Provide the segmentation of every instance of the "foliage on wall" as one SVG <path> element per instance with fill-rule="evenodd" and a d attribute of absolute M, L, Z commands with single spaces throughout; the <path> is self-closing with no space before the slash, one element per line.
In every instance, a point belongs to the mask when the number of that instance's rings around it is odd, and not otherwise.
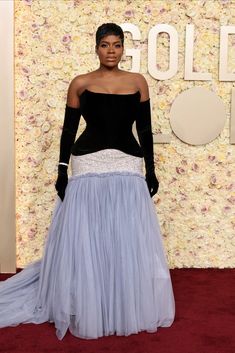
<path fill-rule="evenodd" d="M 141 48 L 141 72 L 148 81 L 151 95 L 153 132 L 172 134 L 171 144 L 155 144 L 156 173 L 160 182 L 159 193 L 153 197 L 161 227 L 169 267 L 235 267 L 235 146 L 229 143 L 229 125 L 231 89 L 235 86 L 233 82 L 218 82 L 219 38 L 220 25 L 235 25 L 235 2 L 227 0 L 197 1 L 186 0 L 182 1 L 108 0 L 93 1 L 89 0 L 22 0 L 15 2 L 15 115 L 17 210 L 17 267 L 23 267 L 30 262 L 41 257 L 46 235 L 57 196 L 54 187 L 56 176 L 59 151 L 59 142 L 63 119 L 68 84 L 74 76 L 96 69 L 99 64 L 94 52 L 95 40 L 95 31 L 100 24 L 107 22 L 114 22 L 118 24 L 129 22 L 137 25 L 143 38 L 138 42 L 132 41 L 130 34 L 125 34 L 125 48 Z M 169 112 L 172 103 L 179 93 L 195 85 L 200 85 L 214 91 L 224 102 L 228 115 L 226 125 L 219 137 L 207 145 L 199 146 L 191 146 L 182 142 L 172 133 L 169 122 Z M 160 81 L 154 79 L 147 73 L 147 40 L 149 30 L 158 23 L 166 23 L 175 27 L 179 35 L 179 70 L 176 76 L 170 80 Z M 186 24 L 195 24 L 194 71 L 210 71 L 213 76 L 213 81 L 187 81 L 183 79 L 184 67 L 185 31 Z M 167 34 L 161 34 L 158 39 L 158 67 L 163 70 L 167 70 L 168 44 Z M 235 47 L 235 36 L 229 36 L 230 52 L 229 70 L 235 71 L 235 56 L 231 54 Z M 131 58 L 124 56 L 121 65 L 122 69 L 129 70 L 131 66 Z M 82 132 L 85 126 L 83 118 L 78 133 Z"/>

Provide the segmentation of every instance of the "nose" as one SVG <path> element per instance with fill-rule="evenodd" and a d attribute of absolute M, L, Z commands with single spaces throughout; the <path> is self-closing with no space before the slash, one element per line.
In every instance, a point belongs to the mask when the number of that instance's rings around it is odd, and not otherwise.
<path fill-rule="evenodd" d="M 114 52 L 114 48 L 111 44 L 111 46 L 109 46 L 109 48 L 108 52 Z"/>

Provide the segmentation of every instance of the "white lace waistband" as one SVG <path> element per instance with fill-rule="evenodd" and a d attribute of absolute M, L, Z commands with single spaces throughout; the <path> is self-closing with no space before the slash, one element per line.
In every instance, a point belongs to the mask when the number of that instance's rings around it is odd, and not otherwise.
<path fill-rule="evenodd" d="M 126 153 L 116 149 L 105 149 L 99 151 L 83 155 L 76 156 L 72 155 L 71 158 L 71 162 L 72 176 L 75 176 L 87 173 L 98 173 L 118 171 L 119 172 L 126 171 L 136 173 L 143 175 L 143 158 L 130 155 Z"/>

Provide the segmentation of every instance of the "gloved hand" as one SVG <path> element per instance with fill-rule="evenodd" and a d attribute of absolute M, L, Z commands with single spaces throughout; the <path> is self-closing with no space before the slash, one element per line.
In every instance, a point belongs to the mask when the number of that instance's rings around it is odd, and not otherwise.
<path fill-rule="evenodd" d="M 65 190 L 68 183 L 68 175 L 67 173 L 68 165 L 71 153 L 71 149 L 74 142 L 79 124 L 81 113 L 80 107 L 78 108 L 71 107 L 66 104 L 65 111 L 64 121 L 63 126 L 60 143 L 60 152 L 58 170 L 58 175 L 55 187 L 60 198 L 63 201 L 65 194 Z"/>
<path fill-rule="evenodd" d="M 153 140 L 151 122 L 151 118 L 150 99 L 147 100 L 140 103 L 139 109 L 136 120 L 136 128 L 140 144 L 142 150 L 145 163 L 146 175 L 145 174 L 146 180 L 145 178 L 151 197 L 157 193 L 159 187 L 159 183 L 155 174 L 154 159 Z"/>
<path fill-rule="evenodd" d="M 157 192 L 159 187 L 159 183 L 157 178 L 156 177 L 155 173 L 150 173 L 148 174 L 147 172 L 146 176 L 146 180 L 147 184 L 150 194 L 151 197 L 155 195 Z"/>
<path fill-rule="evenodd" d="M 58 168 L 58 175 L 57 180 L 55 186 L 58 195 L 61 199 L 63 201 L 65 194 L 65 190 L 67 186 L 68 182 L 68 176 L 67 172 L 68 166 L 63 165 L 59 165 Z"/>

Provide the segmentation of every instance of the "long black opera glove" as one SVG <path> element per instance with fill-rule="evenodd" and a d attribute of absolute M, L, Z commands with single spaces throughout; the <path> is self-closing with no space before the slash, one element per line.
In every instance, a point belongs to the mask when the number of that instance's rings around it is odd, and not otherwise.
<path fill-rule="evenodd" d="M 71 149 L 74 143 L 79 124 L 81 113 L 80 107 L 76 108 L 70 107 L 66 103 L 65 110 L 65 114 L 60 143 L 60 150 L 59 163 L 65 163 L 58 165 L 58 175 L 55 187 L 60 198 L 63 201 L 65 194 L 65 190 L 67 186 L 68 182 L 68 175 L 67 173 L 68 165 L 71 153 Z"/>
<path fill-rule="evenodd" d="M 151 116 L 150 99 L 146 100 L 148 101 L 140 102 L 139 111 L 137 115 L 136 122 L 136 128 L 141 148 L 142 149 L 145 163 L 146 174 L 145 176 L 147 184 L 151 197 L 157 193 L 159 187 L 159 183 L 157 178 L 155 174 L 154 160 L 153 137 L 152 135 Z"/>

